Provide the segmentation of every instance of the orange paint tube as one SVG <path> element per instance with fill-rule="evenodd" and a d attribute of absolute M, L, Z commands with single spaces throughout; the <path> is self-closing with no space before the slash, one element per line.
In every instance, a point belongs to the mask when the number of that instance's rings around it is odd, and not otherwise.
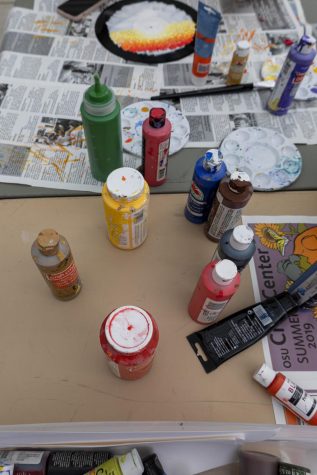
<path fill-rule="evenodd" d="M 221 18 L 220 13 L 215 9 L 207 5 L 201 1 L 199 1 L 197 23 L 197 28 L 195 40 L 195 46 L 192 70 L 192 80 L 195 85 L 202 85 L 206 82 L 209 71 L 212 58 L 212 55 Z"/>

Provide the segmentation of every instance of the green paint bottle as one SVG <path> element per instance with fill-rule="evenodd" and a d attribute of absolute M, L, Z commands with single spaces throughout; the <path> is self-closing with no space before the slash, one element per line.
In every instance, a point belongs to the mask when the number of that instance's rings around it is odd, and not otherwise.
<path fill-rule="evenodd" d="M 113 92 L 105 85 L 100 83 L 100 79 L 98 73 L 94 77 L 95 83 L 86 90 L 81 107 L 81 113 L 87 144 L 90 166 L 93 177 L 99 181 L 105 182 L 109 174 L 114 170 L 123 166 L 122 149 L 121 127 L 120 106 Z"/>

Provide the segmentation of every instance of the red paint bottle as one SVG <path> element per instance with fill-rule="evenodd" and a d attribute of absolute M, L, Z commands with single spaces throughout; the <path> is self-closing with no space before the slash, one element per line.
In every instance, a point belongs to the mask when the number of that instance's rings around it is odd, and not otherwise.
<path fill-rule="evenodd" d="M 290 380 L 282 373 L 276 372 L 266 364 L 263 364 L 259 370 L 253 375 L 254 379 L 267 389 L 270 394 L 276 398 L 286 407 L 297 416 L 308 424 L 317 426 L 317 399 L 308 393 L 298 385 Z"/>
<path fill-rule="evenodd" d="M 189 314 L 194 321 L 203 324 L 208 324 L 215 323 L 218 319 L 220 314 L 226 305 L 237 290 L 240 283 L 240 277 L 236 265 L 231 261 L 227 259 L 218 261 L 214 260 L 205 267 L 202 272 L 189 304 L 188 309 Z"/>
<path fill-rule="evenodd" d="M 155 352 L 158 345 L 159 337 L 159 332 L 158 327 L 153 317 L 143 309 L 133 306 L 124 306 L 116 309 L 109 314 L 103 322 L 100 331 L 100 340 L 101 346 L 106 356 L 110 370 L 119 378 L 127 380 L 135 380 L 141 378 L 151 369 Z"/>
<path fill-rule="evenodd" d="M 170 122 L 166 117 L 166 112 L 164 108 L 151 108 L 149 118 L 144 121 L 142 130 L 143 136 L 142 158 L 142 162 L 144 178 L 150 186 L 159 186 L 166 182 L 167 174 L 167 169 L 170 140 L 172 127 Z"/>

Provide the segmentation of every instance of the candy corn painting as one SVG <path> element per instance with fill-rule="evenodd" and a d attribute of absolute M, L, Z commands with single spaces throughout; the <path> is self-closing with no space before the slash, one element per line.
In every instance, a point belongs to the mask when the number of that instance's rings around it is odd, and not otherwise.
<path fill-rule="evenodd" d="M 111 51 L 126 59 L 137 60 L 141 57 L 147 62 L 159 62 L 163 55 L 163 61 L 178 59 L 192 52 L 195 34 L 195 22 L 196 12 L 186 5 L 168 0 L 158 1 L 128 1 L 120 2 L 105 10 L 103 14 L 105 21 L 103 32 L 104 38 L 96 31 L 98 39 Z"/>
<path fill-rule="evenodd" d="M 173 5 L 167 5 L 161 2 L 151 1 L 145 1 L 124 7 L 113 15 L 107 24 L 112 41 L 124 50 L 137 53 L 159 54 L 180 48 L 192 42 L 195 32 L 195 25 L 191 17 Z"/>

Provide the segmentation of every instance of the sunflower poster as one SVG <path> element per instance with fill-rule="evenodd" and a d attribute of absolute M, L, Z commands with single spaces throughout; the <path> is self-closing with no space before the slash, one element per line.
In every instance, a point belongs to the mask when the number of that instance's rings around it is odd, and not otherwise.
<path fill-rule="evenodd" d="M 256 243 L 256 251 L 250 266 L 254 295 L 257 302 L 273 296 L 287 289 L 306 270 L 317 261 L 317 217 L 275 216 L 247 216 L 243 218 L 244 224 L 248 224 L 254 232 Z M 313 395 L 317 395 L 317 297 L 316 302 L 312 302 L 309 307 L 303 308 L 290 315 L 278 324 L 263 341 L 265 360 L 275 371 L 280 371 L 303 388 Z M 277 423 L 298 424 L 303 423 L 297 418 L 273 399 L 273 407 Z"/>

